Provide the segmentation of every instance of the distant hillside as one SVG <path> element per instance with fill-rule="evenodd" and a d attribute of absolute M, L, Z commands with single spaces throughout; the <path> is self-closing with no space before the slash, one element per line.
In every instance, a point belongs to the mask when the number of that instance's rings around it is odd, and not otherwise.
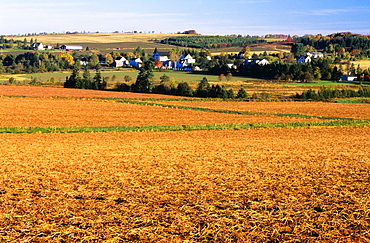
<path fill-rule="evenodd" d="M 319 50 L 332 51 L 337 50 L 345 47 L 346 51 L 359 50 L 366 50 L 370 49 L 370 37 L 367 35 L 353 34 L 349 32 L 343 32 L 341 33 L 337 33 L 325 36 L 319 35 L 304 35 L 306 36 L 296 38 L 295 41 L 297 43 L 301 43 L 306 46 L 307 45 L 311 46 Z"/>

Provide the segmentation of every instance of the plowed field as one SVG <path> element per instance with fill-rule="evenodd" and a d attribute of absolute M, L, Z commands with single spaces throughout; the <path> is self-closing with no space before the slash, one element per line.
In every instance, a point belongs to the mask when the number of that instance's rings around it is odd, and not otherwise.
<path fill-rule="evenodd" d="M 0 134 L 1 160 L 0 174 L 2 182 L 0 186 L 0 240 L 4 242 L 63 242 L 102 242 L 106 240 L 113 242 L 273 242 L 366 242 L 370 237 L 370 154 L 368 150 L 370 127 L 348 128 L 293 129 L 264 129 L 260 130 L 135 133 L 23 134 Z"/>
<path fill-rule="evenodd" d="M 199 107 L 223 110 L 247 111 L 258 112 L 290 114 L 301 114 L 315 116 L 339 117 L 361 119 L 370 119 L 370 105 L 356 104 L 335 103 L 319 102 L 198 102 L 194 101 L 190 102 L 170 101 L 157 101 L 157 103 L 179 106 Z"/>
<path fill-rule="evenodd" d="M 92 97 L 113 98 L 129 98 L 127 93 L 119 93 L 98 91 L 23 87 L 13 89 L 9 86 L 0 88 L 0 242 L 204 242 L 370 242 L 370 122 L 347 119 L 319 119 L 319 116 L 370 119 L 370 106 L 365 104 L 345 104 L 294 102 L 232 102 L 138 101 L 142 94 L 130 94 L 134 100 L 91 99 Z M 108 126 L 118 127 L 173 126 L 180 125 L 180 129 L 137 132 L 116 132 L 137 130 L 101 130 L 92 128 Z M 278 128 L 269 123 L 284 124 L 294 122 L 292 128 Z M 184 128 L 193 124 L 203 131 L 189 131 Z M 290 114 L 306 114 L 314 117 L 304 119 Z M 174 106 L 152 106 L 153 102 L 169 104 Z M 226 126 L 239 123 L 256 126 Z M 263 123 L 276 128 L 268 128 L 254 123 Z M 14 134 L 20 131 L 32 132 L 30 134 Z M 77 129 L 57 129 L 65 126 Z M 211 127 L 210 124 L 225 124 Z"/>
<path fill-rule="evenodd" d="M 134 99 L 157 98 L 157 99 L 164 98 L 173 98 L 178 99 L 178 96 L 174 96 L 155 94 L 136 93 L 124 92 L 103 91 L 95 90 L 74 89 L 58 88 L 47 87 L 27 86 L 0 86 L 0 96 L 22 96 L 45 97 L 56 97 L 54 96 L 63 97 L 80 97 L 91 98 L 95 97 L 108 98 L 123 98 Z"/>
<path fill-rule="evenodd" d="M 182 125 L 211 124 L 248 123 L 298 122 L 299 121 L 315 121 L 319 119 L 313 119 L 252 115 L 229 114 L 178 109 L 130 104 L 92 100 L 74 99 L 40 98 L 30 98 L 0 97 L 0 127 L 19 127 L 52 126 L 56 127 L 83 126 L 103 127 L 104 126 L 159 126 Z"/>

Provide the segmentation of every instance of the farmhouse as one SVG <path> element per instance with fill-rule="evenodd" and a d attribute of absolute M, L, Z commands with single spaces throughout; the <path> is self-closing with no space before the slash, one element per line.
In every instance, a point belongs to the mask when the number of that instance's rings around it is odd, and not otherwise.
<path fill-rule="evenodd" d="M 246 59 L 244 62 L 245 65 L 252 65 L 256 64 L 262 66 L 269 65 L 270 63 L 265 59 Z"/>
<path fill-rule="evenodd" d="M 155 50 L 154 49 L 152 60 L 158 63 L 161 62 L 165 62 L 169 60 L 167 56 L 161 56 L 158 51 L 156 47 Z"/>
<path fill-rule="evenodd" d="M 115 67 L 121 67 L 127 64 L 127 62 L 126 58 L 122 57 L 117 57 L 114 62 L 113 65 Z"/>
<path fill-rule="evenodd" d="M 82 66 L 86 66 L 88 64 L 88 60 L 87 59 L 83 57 L 84 58 L 79 58 L 75 60 L 78 61 L 79 61 L 81 65 Z"/>
<path fill-rule="evenodd" d="M 33 43 L 31 46 L 32 49 L 37 50 L 44 50 L 44 47 L 42 43 Z"/>
<path fill-rule="evenodd" d="M 357 80 L 357 76 L 346 75 L 342 75 L 342 77 L 338 80 L 341 81 L 356 81 Z"/>
<path fill-rule="evenodd" d="M 197 61 L 193 58 L 192 57 L 189 53 L 187 56 L 183 58 L 185 60 L 186 64 L 192 64 L 196 62 Z"/>
<path fill-rule="evenodd" d="M 82 50 L 83 48 L 82 46 L 78 45 L 63 45 L 59 48 L 62 50 Z"/>
<path fill-rule="evenodd" d="M 132 67 L 140 68 L 141 67 L 143 62 L 142 61 L 140 58 L 134 58 L 130 59 L 130 62 L 129 62 Z"/>
<path fill-rule="evenodd" d="M 306 55 L 308 55 L 312 57 L 313 58 L 323 58 L 324 57 L 323 53 L 319 52 L 313 52 L 309 53 L 306 53 Z"/>
<path fill-rule="evenodd" d="M 310 56 L 303 56 L 301 57 L 295 62 L 300 63 L 310 63 L 312 60 Z"/>
<path fill-rule="evenodd" d="M 308 52 L 303 56 L 301 57 L 295 62 L 300 63 L 308 63 L 312 61 L 312 58 L 316 59 L 317 58 L 322 58 L 324 57 L 323 53 L 319 52 Z"/>

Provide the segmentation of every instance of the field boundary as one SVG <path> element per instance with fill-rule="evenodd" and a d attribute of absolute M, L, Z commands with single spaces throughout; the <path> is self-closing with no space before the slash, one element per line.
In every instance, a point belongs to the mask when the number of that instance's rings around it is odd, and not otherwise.
<path fill-rule="evenodd" d="M 351 118 L 335 117 L 317 116 L 298 114 L 292 114 L 286 113 L 288 114 L 280 113 L 274 113 L 258 112 L 244 111 L 226 110 L 222 110 L 206 108 L 199 107 L 179 106 L 162 104 L 156 103 L 137 101 L 133 101 L 121 100 L 123 101 L 118 101 L 116 102 L 124 103 L 141 105 L 148 106 L 157 106 L 167 108 L 179 109 L 192 110 L 206 112 L 225 113 L 229 114 L 250 115 L 272 116 L 284 117 L 299 118 L 315 119 L 328 120 L 347 120 L 351 121 L 357 119 Z"/>
<path fill-rule="evenodd" d="M 209 130 L 228 130 L 251 129 L 255 129 L 298 128 L 323 127 L 338 127 L 351 126 L 355 127 L 362 126 L 370 126 L 370 120 L 335 120 L 331 121 L 310 122 L 270 123 L 254 123 L 222 124 L 192 125 L 157 126 L 123 126 L 101 127 L 0 127 L 0 134 L 17 134 L 54 133 L 94 133 L 98 132 L 102 133 L 107 132 L 153 132 L 176 131 L 186 131 Z"/>

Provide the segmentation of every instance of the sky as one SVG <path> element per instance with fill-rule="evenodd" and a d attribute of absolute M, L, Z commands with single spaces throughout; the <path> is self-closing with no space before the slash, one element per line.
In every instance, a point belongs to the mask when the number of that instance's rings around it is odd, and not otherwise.
<path fill-rule="evenodd" d="M 196 30 L 199 34 L 210 35 L 229 35 L 233 34 L 250 35 L 285 34 L 302 36 L 306 34 L 320 34 L 324 35 L 341 32 L 350 32 L 360 34 L 370 34 L 370 0 L 278 0 L 187 0 L 183 1 L 165 0 L 65 0 L 61 1 L 57 0 L 1 0 L 0 9 L 0 35 L 12 35 L 45 32 L 49 33 L 80 32 L 130 32 L 134 31 L 162 33 L 175 33 L 187 30 Z"/>

